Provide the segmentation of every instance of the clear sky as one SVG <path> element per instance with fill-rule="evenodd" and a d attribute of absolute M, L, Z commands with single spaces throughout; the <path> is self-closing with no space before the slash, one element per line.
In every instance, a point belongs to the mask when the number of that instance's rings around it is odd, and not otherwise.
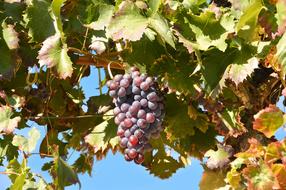
<path fill-rule="evenodd" d="M 192 159 L 191 165 L 177 171 L 170 179 L 162 180 L 149 174 L 144 167 L 137 165 L 132 162 L 126 162 L 121 154 L 114 155 L 110 152 L 106 158 L 100 161 L 95 161 L 91 178 L 87 175 L 79 175 L 82 186 L 82 190 L 125 190 L 169 190 L 182 189 L 187 187 L 191 190 L 197 190 L 199 189 L 198 185 L 203 171 L 201 166 L 198 160 Z M 86 98 L 97 95 L 99 92 L 97 88 L 98 86 L 98 78 L 97 71 L 93 66 L 91 76 L 83 79 L 81 83 L 86 95 Z M 41 167 L 45 161 L 49 161 L 49 159 L 40 159 L 38 155 L 36 155 L 29 158 L 28 163 L 33 172 L 41 174 L 46 179 L 51 180 L 50 176 L 46 173 L 41 171 Z M 6 175 L 0 175 L 0 190 L 7 188 L 11 184 Z M 285 138 L 285 131 L 281 128 L 275 136 L 279 139 Z M 41 138 L 38 143 L 38 147 L 44 136 L 44 126 L 38 126 L 33 124 L 41 130 Z M 72 164 L 77 155 L 78 154 L 73 154 L 73 155 L 68 162 Z M 74 185 L 66 188 L 68 190 L 75 190 L 79 188 Z M 24 130 L 19 131 L 20 134 L 27 134 L 28 130 L 24 128 Z M 279 101 L 278 105 L 284 112 L 281 101 Z M 0 167 L 0 171 L 4 171 L 4 167 Z M 104 89 L 105 93 L 108 89 Z"/>

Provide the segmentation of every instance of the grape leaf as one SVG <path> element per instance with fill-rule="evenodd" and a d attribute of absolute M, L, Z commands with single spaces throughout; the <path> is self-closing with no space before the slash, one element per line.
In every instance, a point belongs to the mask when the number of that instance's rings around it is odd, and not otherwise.
<path fill-rule="evenodd" d="M 278 29 L 275 35 L 281 36 L 282 35 L 283 35 L 286 29 L 286 24 L 285 26 L 286 21 L 286 17 L 285 13 L 286 9 L 286 4 L 285 2 L 280 0 L 276 4 L 277 13 L 276 13 L 275 17 L 277 20 Z"/>
<path fill-rule="evenodd" d="M 192 43 L 194 44 L 192 46 L 197 49 L 203 50 L 207 50 L 210 46 L 214 46 L 216 47 L 221 51 L 225 51 L 227 47 L 227 45 L 225 41 L 226 40 L 228 35 L 231 31 L 227 31 L 226 29 L 230 29 L 233 24 L 233 20 L 227 20 L 234 17 L 230 17 L 227 19 L 223 16 L 221 20 L 217 20 L 214 13 L 209 11 L 205 11 L 198 16 L 192 14 L 187 17 L 189 24 L 189 26 L 194 33 L 195 35 L 196 41 Z"/>
<path fill-rule="evenodd" d="M 18 146 L 20 150 L 24 151 L 28 153 L 30 153 L 35 149 L 38 139 L 39 141 L 40 136 L 40 132 L 34 127 L 28 133 L 28 138 L 22 137 L 24 136 L 16 135 L 13 138 L 12 144 L 15 146 Z"/>
<path fill-rule="evenodd" d="M 21 118 L 19 116 L 15 117 L 12 118 L 13 114 L 12 108 L 11 108 L 7 106 L 1 106 L 0 109 L 0 131 L 5 133 L 8 134 L 12 133 L 14 130 L 14 129 L 18 127 L 18 123 L 20 122 Z"/>
<path fill-rule="evenodd" d="M 225 175 L 226 174 L 221 171 L 219 171 L 205 170 L 203 174 L 199 185 L 200 189 L 201 190 L 215 190 L 226 185 L 224 181 Z"/>
<path fill-rule="evenodd" d="M 54 175 L 55 181 L 55 183 L 59 190 L 64 190 L 64 187 L 67 186 L 78 183 L 81 188 L 81 184 L 80 182 L 77 174 L 72 167 L 67 164 L 61 157 L 57 156 L 55 156 L 54 160 L 55 166 L 54 164 L 55 177 Z"/>
<path fill-rule="evenodd" d="M 229 131 L 229 135 L 236 137 L 246 132 L 247 132 L 247 130 L 244 126 L 244 125 L 240 120 L 240 111 L 236 110 L 231 110 L 225 109 L 222 113 L 218 113 L 219 117 L 223 120 L 222 121 L 228 130 Z"/>
<path fill-rule="evenodd" d="M 266 108 L 262 110 L 261 110 L 256 114 L 254 116 L 253 128 L 261 132 L 267 137 L 269 138 L 274 135 L 278 128 L 280 128 L 284 123 L 283 114 L 281 110 L 274 105 L 271 104 Z"/>
<path fill-rule="evenodd" d="M 10 190 L 18 190 L 23 189 L 24 183 L 25 183 L 26 175 L 27 175 L 25 171 L 24 173 L 23 173 L 18 176 L 17 177 L 14 182 L 12 186 L 11 185 Z"/>
<path fill-rule="evenodd" d="M 233 152 L 233 148 L 231 146 L 227 145 L 228 146 L 223 146 L 218 144 L 217 147 L 218 148 L 216 151 L 212 150 L 207 151 L 204 156 L 207 157 L 209 157 L 206 163 L 207 167 L 210 169 L 224 168 L 230 161 L 230 159 L 228 159 L 232 156 Z"/>
<path fill-rule="evenodd" d="M 282 164 L 273 164 L 271 167 L 271 169 L 275 177 L 276 178 L 279 185 L 278 189 L 286 189 L 286 166 Z"/>
<path fill-rule="evenodd" d="M 274 176 L 273 178 L 271 170 L 265 163 L 261 162 L 256 166 L 249 166 L 243 169 L 242 172 L 244 176 L 247 180 L 248 184 L 248 188 L 251 189 L 267 190 L 272 189 L 273 186 L 275 182 Z"/>
<path fill-rule="evenodd" d="M 262 9 L 264 9 L 264 7 L 262 3 L 262 0 L 255 0 L 255 1 L 245 9 L 243 14 L 240 18 L 237 24 L 236 29 L 238 35 L 248 41 L 252 41 L 256 36 L 257 31 L 256 30 L 257 26 L 258 16 Z"/>
<path fill-rule="evenodd" d="M 1 137 L 0 142 L 0 165 L 2 165 L 5 158 L 6 158 L 7 161 L 9 161 L 13 159 L 18 157 L 18 148 L 14 146 L 13 146 L 12 142 L 13 136 L 11 135 L 7 135 L 3 137 L 3 140 Z"/>
<path fill-rule="evenodd" d="M 88 27 L 93 29 L 94 30 L 104 30 L 106 26 L 110 23 L 111 20 L 113 15 L 114 7 L 112 5 L 100 4 L 98 8 L 99 8 L 99 15 L 98 20 L 86 25 Z"/>
<path fill-rule="evenodd" d="M 88 172 L 88 173 L 91 177 L 93 165 L 94 159 L 93 155 L 87 154 L 80 154 L 80 155 L 77 160 L 76 159 L 73 165 L 72 165 L 79 174 L 79 172 L 83 173 Z"/>
<path fill-rule="evenodd" d="M 167 99 L 165 108 L 166 112 L 165 120 L 166 124 L 165 127 L 165 131 L 170 134 L 170 139 L 171 137 L 174 139 L 179 138 L 183 138 L 189 135 L 194 135 L 195 131 L 194 130 L 194 120 L 191 119 L 188 114 L 188 106 L 182 102 L 179 101 L 174 94 L 170 95 L 169 95 L 165 98 Z M 176 107 L 176 109 L 173 108 Z"/>
<path fill-rule="evenodd" d="M 183 167 L 183 164 L 181 164 L 176 160 L 173 157 L 162 154 L 161 153 L 159 150 L 154 157 L 151 163 L 150 167 L 148 167 L 149 172 L 155 176 L 162 178 L 160 179 L 165 179 L 171 177 L 179 168 Z"/>
<path fill-rule="evenodd" d="M 98 153 L 100 154 L 105 152 L 109 149 L 110 145 L 112 149 L 115 149 L 119 142 L 119 138 L 116 133 L 117 132 L 117 128 L 113 121 L 112 122 L 110 118 L 109 120 L 105 121 L 94 127 L 94 128 L 91 133 L 84 137 L 86 143 L 93 147 L 95 153 L 99 152 Z"/>
<path fill-rule="evenodd" d="M 25 12 L 23 16 L 25 23 L 25 27 L 29 29 L 28 34 L 30 38 L 31 38 L 29 42 L 41 42 L 45 40 L 48 37 L 54 34 L 55 32 L 53 25 L 53 21 L 49 13 L 49 11 L 50 3 L 46 0 L 31 0 L 27 7 Z"/>
<path fill-rule="evenodd" d="M 161 37 L 164 41 L 168 43 L 171 47 L 175 48 L 174 37 L 170 28 L 168 25 L 167 21 L 161 16 L 157 13 L 153 13 L 155 14 L 153 16 L 149 18 L 149 23 L 150 27 L 156 31 Z"/>
<path fill-rule="evenodd" d="M 39 52 L 38 57 L 40 66 L 44 66 L 45 64 L 48 68 L 55 67 L 56 71 L 60 78 L 65 79 L 68 77 L 71 77 L 73 71 L 72 64 L 70 58 L 67 53 L 67 49 L 66 45 L 61 46 L 61 40 L 60 36 L 57 34 L 47 38 L 43 43 L 43 45 Z"/>
<path fill-rule="evenodd" d="M 19 40 L 18 35 L 20 35 L 16 32 L 15 27 L 15 26 L 10 24 L 6 24 L 5 21 L 2 23 L 3 33 L 3 37 L 9 49 L 12 50 L 19 48 Z"/>
<path fill-rule="evenodd" d="M 7 79 L 11 79 L 14 74 L 15 64 L 13 54 L 9 49 L 7 45 L 4 41 L 0 40 L 0 58 L 1 56 L 0 63 L 1 64 L 0 71 L 0 80 Z"/>
<path fill-rule="evenodd" d="M 118 10 L 115 14 L 107 28 L 107 35 L 112 37 L 113 40 L 118 40 L 122 38 L 126 40 L 135 41 L 139 40 L 142 36 L 148 24 L 148 19 L 141 15 L 139 10 L 133 2 L 129 1 L 123 1 L 120 5 Z"/>
<path fill-rule="evenodd" d="M 211 127 L 204 133 L 196 128 L 195 131 L 195 135 L 189 136 L 184 137 L 186 138 L 181 138 L 174 141 L 174 144 L 177 144 L 180 148 L 183 151 L 187 152 L 189 155 L 198 159 L 202 159 L 204 155 L 204 153 L 211 149 L 215 148 L 216 140 L 216 138 L 215 138 L 217 134 L 215 130 Z M 208 139 L 207 141 L 204 139 Z"/>
<path fill-rule="evenodd" d="M 257 58 L 253 57 L 246 62 L 248 63 L 242 64 L 232 64 L 230 65 L 225 78 L 229 78 L 230 79 L 237 85 L 242 82 L 249 76 L 254 72 L 254 70 L 258 68 L 258 66 L 259 62 Z"/>
<path fill-rule="evenodd" d="M 22 172 L 22 168 L 20 164 L 16 158 L 15 158 L 11 160 L 10 160 L 7 166 L 6 171 L 7 172 L 9 173 L 8 176 L 12 183 L 13 182 L 14 182 L 18 175 L 17 174 L 17 173 L 21 173 Z"/>
<path fill-rule="evenodd" d="M 285 52 L 286 44 L 286 33 L 284 33 L 282 37 L 279 41 L 277 45 L 276 46 L 276 52 L 275 54 L 270 61 L 271 63 L 271 65 L 280 65 L 281 67 L 281 69 L 284 76 L 286 73 L 286 50 Z"/>

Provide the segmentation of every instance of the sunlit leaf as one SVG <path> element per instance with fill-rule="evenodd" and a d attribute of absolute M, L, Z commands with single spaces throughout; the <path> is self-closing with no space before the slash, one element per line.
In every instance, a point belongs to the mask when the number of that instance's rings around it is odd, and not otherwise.
<path fill-rule="evenodd" d="M 269 105 L 268 107 L 260 111 L 255 115 L 254 116 L 253 128 L 261 132 L 267 137 L 269 138 L 274 135 L 278 128 L 279 128 L 284 124 L 283 115 L 282 111 L 274 105 Z"/>
<path fill-rule="evenodd" d="M 218 149 L 216 151 L 212 150 L 210 150 L 205 153 L 205 157 L 209 157 L 206 163 L 208 168 L 211 169 L 223 168 L 224 167 L 230 162 L 230 159 L 228 159 L 232 156 L 233 152 L 233 148 L 230 146 L 225 146 L 217 145 Z"/>
<path fill-rule="evenodd" d="M 122 38 L 128 40 L 132 41 L 136 41 L 140 39 L 142 36 L 146 28 L 147 28 L 148 22 L 147 18 L 146 18 L 140 14 L 139 10 L 136 6 L 135 4 L 130 1 L 123 1 L 120 6 L 120 8 L 115 14 L 107 28 L 107 34 L 113 38 L 114 40 L 118 40 Z"/>
<path fill-rule="evenodd" d="M 161 16 L 159 14 L 155 13 L 152 17 L 149 18 L 149 23 L 151 28 L 155 30 L 161 37 L 164 41 L 174 48 L 175 48 L 174 38 L 171 30 L 169 26 L 168 25 L 167 21 Z"/>
<path fill-rule="evenodd" d="M 273 186 L 275 182 L 273 175 L 272 177 L 271 169 L 265 164 L 261 162 L 259 165 L 255 166 L 249 166 L 243 169 L 242 173 L 247 180 L 248 184 L 248 188 L 251 189 L 256 190 L 254 189 L 261 190 L 267 190 L 272 189 Z"/>
<path fill-rule="evenodd" d="M 17 129 L 19 123 L 21 119 L 19 116 L 15 117 L 13 117 L 13 113 L 14 115 L 12 108 L 11 108 L 7 106 L 1 106 L 0 109 L 0 131 L 8 134 L 13 132 L 16 127 Z"/>
<path fill-rule="evenodd" d="M 199 185 L 200 189 L 201 190 L 215 190 L 226 185 L 224 181 L 225 175 L 223 172 L 219 171 L 205 170 L 203 173 L 202 178 Z"/>
<path fill-rule="evenodd" d="M 18 146 L 20 150 L 24 151 L 28 153 L 30 153 L 35 149 L 38 139 L 39 141 L 40 136 L 40 132 L 36 128 L 32 128 L 28 133 L 28 138 L 22 137 L 24 136 L 16 135 L 14 137 L 12 143 L 14 146 Z"/>
<path fill-rule="evenodd" d="M 42 66 L 46 65 L 48 68 L 55 67 L 56 71 L 60 78 L 65 79 L 68 77 L 71 77 L 73 71 L 72 64 L 70 58 L 67 53 L 67 47 L 62 45 L 60 36 L 56 34 L 56 35 L 51 36 L 44 41 L 43 44 L 42 48 L 40 49 L 38 57 L 40 66 Z"/>
<path fill-rule="evenodd" d="M 151 165 L 148 169 L 150 172 L 152 174 L 163 179 L 165 179 L 170 177 L 180 168 L 184 166 L 179 163 L 179 162 L 170 156 L 160 154 L 160 152 L 158 152 L 154 157 L 154 158 L 152 161 Z"/>
<path fill-rule="evenodd" d="M 264 9 L 264 7 L 262 3 L 262 0 L 256 0 L 244 10 L 243 14 L 240 18 L 238 23 L 236 27 L 236 30 L 239 36 L 249 41 L 252 41 L 256 36 L 257 31 L 256 30 L 258 18 L 258 16 L 262 9 Z"/>
<path fill-rule="evenodd" d="M 2 23 L 3 31 L 3 37 L 9 49 L 11 50 L 19 48 L 19 40 L 18 35 L 20 35 L 16 32 L 15 27 L 15 26 L 10 24 L 6 24 L 5 22 Z"/>
<path fill-rule="evenodd" d="M 92 28 L 94 30 L 104 30 L 106 26 L 110 23 L 111 19 L 112 19 L 114 8 L 112 5 L 100 4 L 99 7 L 99 16 L 97 20 L 85 26 Z"/>

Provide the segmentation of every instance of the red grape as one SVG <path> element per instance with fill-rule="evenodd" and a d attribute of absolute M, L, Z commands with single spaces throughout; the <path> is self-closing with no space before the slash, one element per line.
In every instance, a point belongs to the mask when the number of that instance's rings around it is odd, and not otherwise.
<path fill-rule="evenodd" d="M 129 138 L 129 142 L 134 146 L 137 145 L 138 141 L 138 139 L 135 135 L 131 135 Z"/>

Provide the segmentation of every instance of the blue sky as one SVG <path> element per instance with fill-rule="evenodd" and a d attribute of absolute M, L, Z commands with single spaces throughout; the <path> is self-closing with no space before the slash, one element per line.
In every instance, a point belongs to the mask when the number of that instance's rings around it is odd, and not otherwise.
<path fill-rule="evenodd" d="M 82 186 L 82 190 L 92 190 L 96 189 L 101 190 L 134 190 L 132 189 L 141 190 L 170 190 L 181 189 L 187 187 L 192 190 L 197 190 L 199 189 L 198 185 L 203 171 L 199 161 L 195 159 L 191 159 L 191 164 L 185 168 L 178 170 L 170 179 L 162 180 L 149 174 L 144 167 L 135 164 L 131 162 L 126 162 L 121 154 L 115 154 L 109 153 L 106 158 L 100 161 L 95 161 L 91 178 L 89 175 L 79 175 Z M 96 68 L 92 67 L 91 72 L 91 76 L 82 79 L 81 84 L 85 92 L 86 98 L 99 94 L 98 85 L 98 76 Z M 48 181 L 52 180 L 46 172 L 42 172 L 41 168 L 44 162 L 51 160 L 49 159 L 41 160 L 37 154 L 29 158 L 28 163 L 33 172 L 41 174 Z M 2 190 L 10 186 L 10 180 L 4 175 L 0 175 L 0 189 Z M 44 126 L 38 126 L 33 123 L 29 123 L 40 129 L 41 135 L 40 143 L 44 137 L 45 130 Z M 285 131 L 281 128 L 276 134 L 277 139 L 281 139 L 285 137 Z M 68 162 L 71 163 L 77 158 L 77 154 L 73 154 L 73 155 Z M 68 190 L 75 190 L 79 188 L 74 185 L 66 188 Z M 25 129 L 17 132 L 26 135 L 29 129 Z M 283 107 L 281 99 L 278 104 L 280 108 L 284 111 L 284 105 Z M 0 166 L 0 171 L 4 171 L 6 169 Z M 106 87 L 103 92 L 107 91 Z M 103 71 L 101 76 L 104 76 Z M 36 150 L 38 150 L 39 144 Z"/>

